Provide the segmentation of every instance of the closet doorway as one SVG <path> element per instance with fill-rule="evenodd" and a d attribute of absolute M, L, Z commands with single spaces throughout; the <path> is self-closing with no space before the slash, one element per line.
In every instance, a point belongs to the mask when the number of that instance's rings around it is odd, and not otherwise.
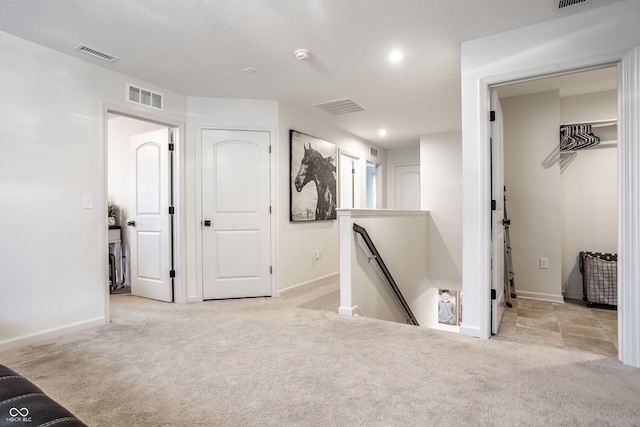
<path fill-rule="evenodd" d="M 613 356 L 617 355 L 617 312 L 610 310 L 583 310 L 586 303 L 582 301 L 582 275 L 579 268 L 579 252 L 584 251 L 616 253 L 618 248 L 617 235 L 617 126 L 617 66 L 498 87 L 497 91 L 504 116 L 504 183 L 507 188 L 515 293 L 519 297 L 513 300 L 513 309 L 505 309 L 497 336 L 543 342 L 555 345 L 579 348 Z M 560 151 L 560 129 L 562 124 L 583 124 L 592 126 L 591 132 L 600 138 L 600 143 L 584 150 Z"/>

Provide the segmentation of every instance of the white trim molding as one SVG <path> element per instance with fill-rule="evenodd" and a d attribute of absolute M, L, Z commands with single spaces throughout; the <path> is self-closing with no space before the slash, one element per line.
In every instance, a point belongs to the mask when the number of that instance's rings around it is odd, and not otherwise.
<path fill-rule="evenodd" d="M 618 166 L 618 193 L 618 245 L 619 249 L 618 266 L 618 338 L 619 358 L 624 364 L 640 368 L 640 262 L 640 198 L 640 129 L 640 46 L 636 46 L 622 60 L 619 70 L 619 85 Z"/>
<path fill-rule="evenodd" d="M 531 292 L 518 290 L 516 291 L 518 299 L 529 299 L 543 301 L 547 301 L 557 303 L 564 303 L 564 297 L 560 294 L 553 294 L 545 293 Z"/>
<path fill-rule="evenodd" d="M 34 333 L 23 335 L 6 340 L 0 341 L 0 352 L 36 343 L 48 339 L 56 338 L 68 334 L 105 325 L 105 324 L 109 323 L 105 317 L 96 317 L 98 318 L 89 319 L 79 322 L 72 323 L 58 327 L 52 328 Z"/>
<path fill-rule="evenodd" d="M 340 279 L 339 271 L 334 273 L 305 282 L 290 286 L 279 290 L 279 296 L 289 295 L 298 291 L 306 290 L 316 286 L 329 283 Z"/>

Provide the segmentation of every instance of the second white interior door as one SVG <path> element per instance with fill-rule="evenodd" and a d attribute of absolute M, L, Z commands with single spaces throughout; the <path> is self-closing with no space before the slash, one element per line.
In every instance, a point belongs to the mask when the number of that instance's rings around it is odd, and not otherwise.
<path fill-rule="evenodd" d="M 394 175 L 394 208 L 404 210 L 420 210 L 420 165 L 398 165 L 393 167 Z"/>
<path fill-rule="evenodd" d="M 271 268 L 270 191 L 270 133 L 262 131 L 241 131 L 205 129 L 202 134 L 202 270 L 204 299 L 271 296 Z"/>

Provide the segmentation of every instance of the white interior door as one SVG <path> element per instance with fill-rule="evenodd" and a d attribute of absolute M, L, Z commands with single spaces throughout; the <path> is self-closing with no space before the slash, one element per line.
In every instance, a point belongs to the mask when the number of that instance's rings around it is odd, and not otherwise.
<path fill-rule="evenodd" d="M 201 136 L 202 160 L 202 259 L 203 297 L 207 299 L 271 296 L 270 161 L 270 132 L 204 129 Z"/>
<path fill-rule="evenodd" d="M 130 138 L 131 180 L 131 203 L 128 223 L 130 250 L 131 294 L 169 302 L 173 301 L 173 292 L 171 244 L 171 219 L 169 214 L 170 188 L 170 168 L 169 145 L 170 129 L 164 128 L 159 130 L 135 135 Z"/>
<path fill-rule="evenodd" d="M 340 172 L 338 176 L 340 189 L 340 201 L 339 208 L 355 208 L 355 183 L 356 159 L 346 154 L 342 153 L 340 155 Z"/>
<path fill-rule="evenodd" d="M 394 168 L 394 208 L 404 210 L 420 210 L 420 165 L 395 165 Z"/>
<path fill-rule="evenodd" d="M 491 125 L 491 168 L 492 198 L 496 204 L 496 209 L 492 211 L 491 222 L 491 269 L 492 273 L 491 278 L 492 291 L 495 292 L 496 298 L 491 301 L 491 330 L 493 334 L 497 333 L 504 310 L 505 300 L 505 281 L 504 242 L 505 238 L 503 222 L 504 214 L 503 141 L 503 126 L 502 111 L 496 90 L 491 90 L 491 111 L 495 111 L 495 118 Z M 510 291 L 507 286 L 506 292 Z"/>

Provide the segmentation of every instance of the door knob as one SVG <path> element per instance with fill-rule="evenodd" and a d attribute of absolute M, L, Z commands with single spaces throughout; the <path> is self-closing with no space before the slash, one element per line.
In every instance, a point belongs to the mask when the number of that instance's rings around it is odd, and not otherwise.
<path fill-rule="evenodd" d="M 131 220 L 127 222 L 127 226 L 132 227 L 136 226 L 135 221 Z"/>
<path fill-rule="evenodd" d="M 206 227 L 210 227 L 211 225 L 211 221 L 209 220 L 205 220 L 204 219 L 203 224 Z"/>

